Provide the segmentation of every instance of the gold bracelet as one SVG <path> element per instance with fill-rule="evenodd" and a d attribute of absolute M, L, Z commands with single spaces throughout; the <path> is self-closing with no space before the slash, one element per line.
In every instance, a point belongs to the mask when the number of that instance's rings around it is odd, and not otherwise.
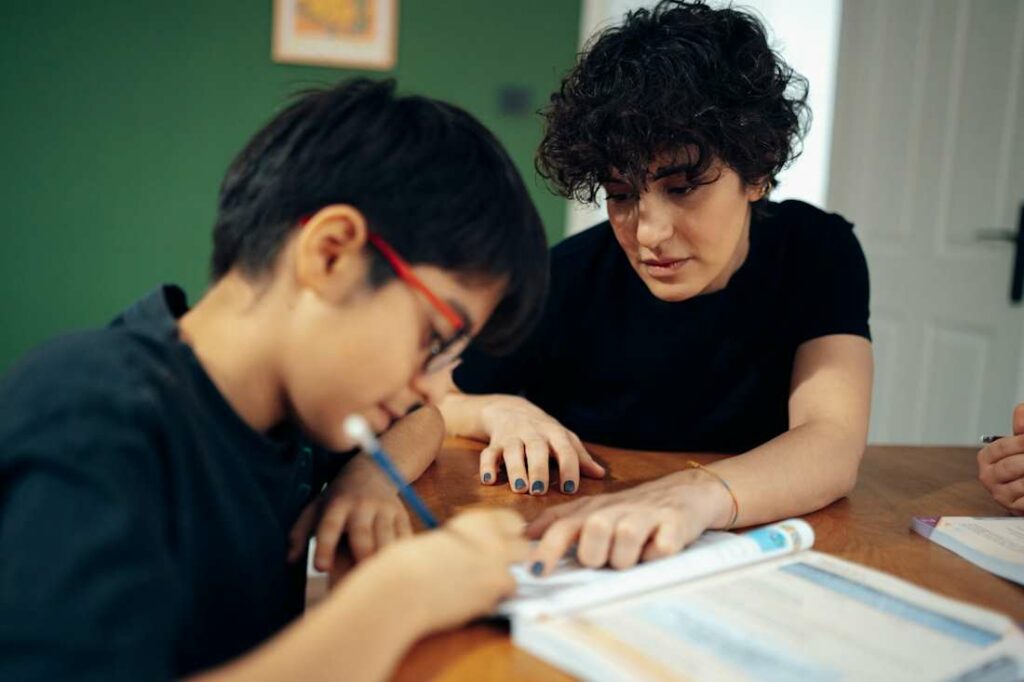
<path fill-rule="evenodd" d="M 724 529 L 727 531 L 732 529 L 738 519 L 739 513 L 739 504 L 736 496 L 728 482 L 720 475 L 716 472 L 695 461 L 691 460 L 687 462 L 687 468 L 700 470 L 716 478 L 724 487 L 728 493 L 733 503 L 733 511 L 730 519 Z"/>

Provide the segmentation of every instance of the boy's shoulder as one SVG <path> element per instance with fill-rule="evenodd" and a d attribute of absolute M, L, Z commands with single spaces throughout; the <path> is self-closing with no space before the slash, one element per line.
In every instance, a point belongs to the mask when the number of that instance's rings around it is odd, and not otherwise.
<path fill-rule="evenodd" d="M 184 295 L 177 288 L 165 286 L 147 295 L 120 314 L 108 325 L 101 328 L 68 333 L 41 344 L 18 360 L 0 379 L 0 403 L 6 406 L 48 395 L 54 400 L 76 398 L 81 392 L 91 398 L 106 393 L 120 393 L 126 389 L 140 388 L 148 382 L 164 377 L 173 372 L 173 344 L 178 332 L 171 306 L 184 304 L 176 300 Z"/>
<path fill-rule="evenodd" d="M 9 438 L 26 436 L 33 428 L 70 428 L 102 423 L 130 425 L 144 428 L 145 423 L 159 419 L 161 394 L 160 386 L 166 384 L 174 374 L 170 349 L 158 339 L 123 326 L 116 325 L 100 329 L 67 334 L 41 345 L 16 362 L 0 380 L 0 444 Z"/>
<path fill-rule="evenodd" d="M 109 326 L 104 328 L 68 333 L 46 342 L 27 353 L 10 368 L 3 379 L 2 390 L 7 391 L 9 383 L 21 388 L 41 381 L 49 381 L 97 386 L 141 376 L 166 354 L 166 349 L 154 339 L 123 326 Z"/>
<path fill-rule="evenodd" d="M 122 327 L 67 334 L 42 345 L 21 359 L 0 381 L 0 473 L 62 471 L 64 475 L 87 476 L 89 481 L 159 480 L 163 446 L 174 427 L 170 421 L 177 391 L 168 389 L 176 380 L 166 351 L 151 339 Z"/>

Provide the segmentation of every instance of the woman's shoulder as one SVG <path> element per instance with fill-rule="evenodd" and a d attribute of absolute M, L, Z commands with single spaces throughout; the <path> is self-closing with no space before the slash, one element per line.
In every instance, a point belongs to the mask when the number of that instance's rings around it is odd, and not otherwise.
<path fill-rule="evenodd" d="M 825 211 L 800 201 L 787 201 L 779 203 L 770 221 L 774 227 L 767 230 L 777 247 L 774 273 L 784 273 L 779 280 L 785 306 L 790 311 L 787 336 L 795 346 L 808 340 L 832 334 L 851 334 L 871 339 L 868 323 L 870 293 L 868 265 L 863 250 L 854 232 L 853 225 L 841 215 Z"/>
<path fill-rule="evenodd" d="M 789 199 L 778 203 L 769 203 L 766 209 L 763 223 L 779 229 L 801 233 L 816 233 L 834 231 L 849 231 L 853 230 L 853 224 L 843 216 L 837 213 L 827 211 L 818 207 L 800 200 Z"/>
<path fill-rule="evenodd" d="M 568 267 L 587 264 L 596 259 L 605 257 L 615 249 L 619 248 L 614 236 L 610 223 L 606 220 L 575 234 L 568 236 L 551 248 L 551 261 L 553 266 Z"/>
<path fill-rule="evenodd" d="M 582 287 L 586 289 L 594 287 L 611 286 L 614 273 L 620 269 L 624 261 L 622 250 L 615 237 L 609 222 L 605 221 L 567 237 L 551 249 L 551 290 L 553 294 Z"/>
<path fill-rule="evenodd" d="M 798 258 L 809 256 L 823 256 L 830 253 L 860 252 L 860 245 L 854 233 L 854 225 L 842 215 L 827 211 L 800 200 L 787 200 L 782 202 L 769 204 L 764 214 L 758 221 L 754 238 L 781 251 L 781 255 Z"/>

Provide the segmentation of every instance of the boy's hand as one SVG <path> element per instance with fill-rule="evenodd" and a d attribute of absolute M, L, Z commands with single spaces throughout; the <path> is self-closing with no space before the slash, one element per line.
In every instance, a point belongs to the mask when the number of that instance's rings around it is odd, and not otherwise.
<path fill-rule="evenodd" d="M 333 568 L 341 537 L 346 534 L 352 555 L 357 562 L 363 561 L 387 545 L 412 534 L 410 518 L 395 489 L 370 460 L 361 455 L 354 458 L 323 493 L 305 508 L 290 533 L 289 560 L 293 562 L 300 558 L 314 527 L 316 527 L 316 551 L 313 564 L 318 570 L 328 572 Z"/>
<path fill-rule="evenodd" d="M 544 494 L 548 491 L 549 461 L 553 456 L 558 463 L 561 492 L 571 494 L 578 490 L 580 475 L 601 479 L 606 471 L 586 450 L 578 437 L 552 417 L 525 399 L 514 396 L 501 396 L 495 398 L 481 410 L 481 422 L 491 442 L 480 454 L 480 481 L 485 484 L 492 484 L 497 481 L 500 464 L 504 462 L 510 488 L 517 493 Z"/>
<path fill-rule="evenodd" d="M 399 583 L 412 589 L 403 590 L 402 597 L 408 601 L 410 617 L 418 619 L 422 634 L 460 625 L 475 617 L 489 614 L 502 598 L 514 592 L 515 582 L 508 570 L 510 564 L 524 560 L 528 552 L 528 544 L 523 534 L 524 522 L 520 515 L 510 510 L 464 511 L 439 529 L 393 545 L 365 565 L 365 570 L 389 572 Z"/>
<path fill-rule="evenodd" d="M 1024 402 L 1016 406 L 1013 415 L 1013 436 L 1003 438 L 982 448 L 978 453 L 979 479 L 995 500 L 1013 514 L 1018 515 L 1024 514 Z"/>

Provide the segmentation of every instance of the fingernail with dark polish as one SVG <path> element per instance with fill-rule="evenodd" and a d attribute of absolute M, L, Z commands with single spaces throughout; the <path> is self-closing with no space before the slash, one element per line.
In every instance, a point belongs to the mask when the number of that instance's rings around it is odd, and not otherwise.
<path fill-rule="evenodd" d="M 570 493 L 574 492 L 576 486 L 573 481 L 566 481 L 563 485 L 563 491 L 566 493 Z"/>
<path fill-rule="evenodd" d="M 532 492 L 544 492 L 544 483 L 538 480 L 533 482 L 531 489 Z"/>
<path fill-rule="evenodd" d="M 531 573 L 535 576 L 539 576 L 543 573 L 544 567 L 543 563 L 539 561 L 532 563 L 531 569 Z"/>
<path fill-rule="evenodd" d="M 520 478 L 518 478 L 515 482 L 515 489 L 517 490 L 521 490 L 525 488 L 526 487 L 526 483 L 524 479 Z"/>
<path fill-rule="evenodd" d="M 484 473 L 482 478 L 483 482 L 488 483 L 492 480 L 492 474 L 488 472 L 489 473 Z"/>

